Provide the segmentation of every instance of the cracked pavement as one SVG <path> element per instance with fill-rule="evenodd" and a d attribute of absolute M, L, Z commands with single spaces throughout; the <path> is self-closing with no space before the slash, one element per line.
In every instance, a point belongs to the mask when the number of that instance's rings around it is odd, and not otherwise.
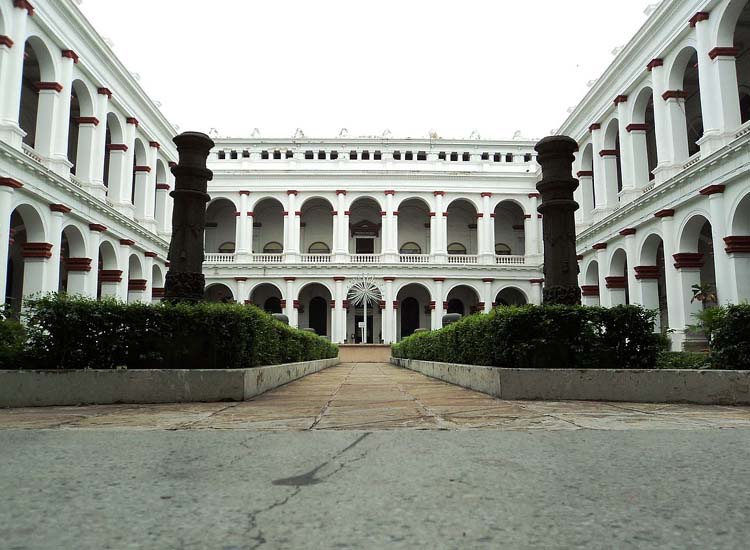
<path fill-rule="evenodd" d="M 122 549 L 141 548 L 242 550 L 256 548 L 746 548 L 750 530 L 746 483 L 750 472 L 750 408 L 614 403 L 502 401 L 381 363 L 333 367 L 244 403 L 201 403 L 166 405 L 120 405 L 0 410 L 0 547 L 4 549 Z"/>

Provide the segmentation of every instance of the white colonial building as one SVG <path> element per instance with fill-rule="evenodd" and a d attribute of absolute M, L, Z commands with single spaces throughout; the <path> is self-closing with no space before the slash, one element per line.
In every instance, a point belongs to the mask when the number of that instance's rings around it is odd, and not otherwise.
<path fill-rule="evenodd" d="M 578 245 L 584 303 L 608 306 L 629 302 L 660 310 L 661 329 L 670 331 L 674 349 L 681 349 L 687 326 L 696 323 L 694 315 L 706 304 L 693 300 L 693 284 L 714 289 L 719 303 L 738 303 L 750 299 L 750 39 L 750 5 L 747 0 L 664 0 L 559 130 L 579 141 L 577 167 L 579 180 Z"/>
<path fill-rule="evenodd" d="M 489 311 L 495 303 L 539 303 L 541 298 L 541 221 L 537 211 L 537 166 L 532 141 L 440 140 L 364 138 L 309 139 L 299 136 L 295 139 L 219 139 L 208 163 L 214 174 L 207 213 L 205 274 L 210 298 L 248 301 L 268 310 L 287 314 L 292 325 L 316 330 L 337 342 L 360 341 L 357 324 L 364 321 L 364 310 L 350 302 L 349 287 L 363 274 L 373 276 L 381 298 L 368 313 L 369 342 L 393 342 L 419 328 L 440 328 L 444 314 Z"/>
<path fill-rule="evenodd" d="M 538 303 L 541 298 L 541 220 L 537 214 L 539 169 L 531 141 L 365 138 L 309 139 L 300 132 L 291 139 L 217 139 L 208 163 L 215 176 L 209 187 L 205 274 L 209 299 L 251 302 L 270 311 L 286 313 L 294 326 L 313 328 L 337 342 L 361 340 L 357 328 L 365 312 L 350 300 L 349 288 L 363 273 L 372 276 L 381 298 L 368 313 L 368 341 L 393 342 L 419 328 L 438 328 L 445 312 L 488 311 L 494 303 Z M 660 311 L 660 329 L 670 331 L 677 350 L 701 303 L 692 301 L 694 284 L 715 288 L 720 303 L 736 303 L 750 298 L 750 154 L 750 7 L 747 0 L 664 0 L 558 131 L 579 141 L 576 169 L 580 180 L 578 221 L 581 280 L 586 304 L 638 303 Z M 176 132 L 71 0 L 0 0 L 0 259 L 0 298 L 19 310 L 25 296 L 57 290 L 138 301 L 158 300 L 162 296 L 171 217 L 171 163 L 178 160 L 171 139 Z"/>

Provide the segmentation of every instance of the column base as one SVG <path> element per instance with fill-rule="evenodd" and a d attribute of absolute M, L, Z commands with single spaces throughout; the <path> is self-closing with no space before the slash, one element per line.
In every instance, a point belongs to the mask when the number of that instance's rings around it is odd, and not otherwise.
<path fill-rule="evenodd" d="M 701 138 L 697 141 L 697 145 L 700 147 L 701 156 L 705 158 L 710 155 L 728 145 L 731 140 L 733 140 L 736 134 L 734 132 L 730 133 L 723 133 L 717 130 L 707 130 Z"/>
<path fill-rule="evenodd" d="M 481 254 L 478 259 L 480 265 L 495 265 L 496 263 L 496 256 L 493 254 L 484 253 L 486 254 Z"/>
<path fill-rule="evenodd" d="M 295 251 L 291 251 L 293 252 L 285 252 L 284 255 L 284 263 L 292 264 L 299 263 L 300 263 L 300 253 Z"/>
<path fill-rule="evenodd" d="M 134 219 L 135 207 L 132 203 L 111 203 L 111 205 L 114 209 L 131 219 Z"/>
<path fill-rule="evenodd" d="M 621 206 L 625 206 L 633 201 L 639 197 L 643 192 L 639 190 L 634 188 L 624 188 L 619 194 L 620 202 Z"/>
<path fill-rule="evenodd" d="M 100 201 L 106 201 L 107 187 L 103 183 L 99 182 L 84 182 L 84 187 L 88 190 L 90 194 Z"/>
<path fill-rule="evenodd" d="M 6 142 L 12 147 L 20 151 L 22 150 L 23 138 L 27 135 L 25 131 L 20 128 L 17 123 L 8 121 L 2 121 L 0 124 L 0 141 Z"/>
<path fill-rule="evenodd" d="M 65 179 L 70 179 L 71 174 L 71 170 L 73 165 L 67 158 L 57 157 L 52 157 L 54 158 L 49 158 L 45 161 L 45 165 L 53 172 Z"/>
<path fill-rule="evenodd" d="M 678 164 L 670 163 L 660 163 L 652 172 L 654 176 L 655 186 L 659 186 L 665 183 L 682 170 L 683 163 Z"/>

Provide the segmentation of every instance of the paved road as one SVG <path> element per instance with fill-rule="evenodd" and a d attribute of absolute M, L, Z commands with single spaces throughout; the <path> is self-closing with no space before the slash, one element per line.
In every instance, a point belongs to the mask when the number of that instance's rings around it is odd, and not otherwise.
<path fill-rule="evenodd" d="M 180 407 L 104 408 L 58 409 L 58 424 L 49 423 L 49 410 L 0 411 L 0 544 L 0 549 L 119 549 L 382 548 L 746 548 L 750 534 L 748 484 L 750 477 L 750 412 L 741 408 L 502 402 L 380 365 L 339 367 L 261 397 L 254 405 L 265 411 L 253 417 L 251 403 Z M 281 403 L 301 410 L 280 419 Z M 306 395 L 300 406 L 292 392 Z"/>

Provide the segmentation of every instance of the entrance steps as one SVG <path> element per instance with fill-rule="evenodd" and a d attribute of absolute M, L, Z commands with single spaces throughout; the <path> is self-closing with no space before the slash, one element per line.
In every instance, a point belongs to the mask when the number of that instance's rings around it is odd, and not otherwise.
<path fill-rule="evenodd" d="M 342 363 L 389 363 L 391 355 L 391 346 L 379 344 L 339 344 L 339 358 Z"/>

